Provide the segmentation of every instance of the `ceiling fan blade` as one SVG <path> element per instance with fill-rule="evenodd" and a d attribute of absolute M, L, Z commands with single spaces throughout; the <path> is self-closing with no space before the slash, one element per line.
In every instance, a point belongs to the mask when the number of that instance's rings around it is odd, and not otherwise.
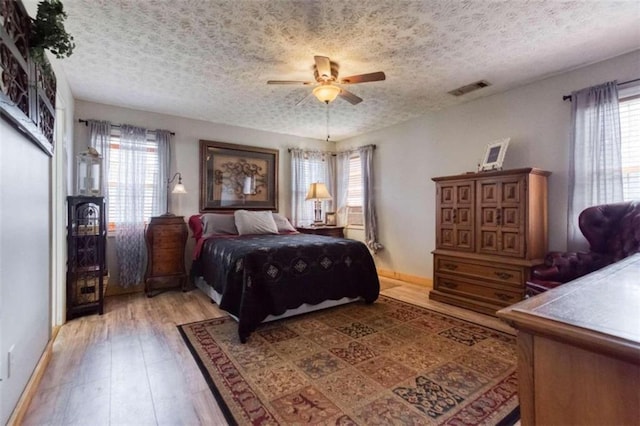
<path fill-rule="evenodd" d="M 314 96 L 313 93 L 309 93 L 309 94 L 296 103 L 295 105 L 298 106 L 307 101 L 308 99 L 313 97 Z"/>
<path fill-rule="evenodd" d="M 355 84 L 360 83 L 377 81 L 381 81 L 386 79 L 385 73 L 380 71 L 381 72 L 377 72 L 365 74 L 355 75 L 347 77 L 341 79 L 340 84 Z"/>
<path fill-rule="evenodd" d="M 329 57 L 319 56 L 314 56 L 316 67 L 319 76 L 324 79 L 329 79 L 332 77 L 331 70 L 331 65 Z"/>
<path fill-rule="evenodd" d="M 267 81 L 267 84 L 274 85 L 292 85 L 296 84 L 305 85 L 315 84 L 315 82 L 303 81 L 298 81 L 278 80 L 271 80 Z"/>
<path fill-rule="evenodd" d="M 341 89 L 339 96 L 346 100 L 353 105 L 355 105 L 361 102 L 362 102 L 363 99 L 352 93 L 344 89 Z"/>

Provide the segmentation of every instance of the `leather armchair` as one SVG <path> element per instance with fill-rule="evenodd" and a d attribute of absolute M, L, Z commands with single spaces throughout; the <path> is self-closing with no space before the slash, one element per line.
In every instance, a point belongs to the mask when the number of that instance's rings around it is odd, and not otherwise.
<path fill-rule="evenodd" d="M 579 219 L 579 228 L 591 246 L 589 252 L 551 252 L 546 255 L 544 264 L 533 268 L 530 281 L 526 285 L 526 294 L 530 296 L 540 293 L 592 272 L 640 251 L 640 203 L 634 202 L 624 202 L 590 207 L 581 212 Z"/>

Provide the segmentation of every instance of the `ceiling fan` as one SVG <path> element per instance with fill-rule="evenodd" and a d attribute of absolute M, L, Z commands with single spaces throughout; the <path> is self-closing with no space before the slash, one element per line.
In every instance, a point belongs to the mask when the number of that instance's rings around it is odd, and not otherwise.
<path fill-rule="evenodd" d="M 339 65 L 335 62 L 330 61 L 329 57 L 321 56 L 314 56 L 315 63 L 314 68 L 314 75 L 315 81 L 268 80 L 266 84 L 276 84 L 285 85 L 289 84 L 298 85 L 316 85 L 312 92 L 298 103 L 298 105 L 312 95 L 322 102 L 327 104 L 333 101 L 338 96 L 355 105 L 362 102 L 362 98 L 341 87 L 336 86 L 336 84 L 343 85 L 363 83 L 368 82 L 381 81 L 386 79 L 385 73 L 380 71 L 372 73 L 355 75 L 338 79 L 339 69 Z"/>

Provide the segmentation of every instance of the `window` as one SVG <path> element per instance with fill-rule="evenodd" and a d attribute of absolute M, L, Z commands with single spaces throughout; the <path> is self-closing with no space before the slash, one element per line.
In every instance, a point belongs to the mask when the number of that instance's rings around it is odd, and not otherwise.
<path fill-rule="evenodd" d="M 294 189 L 296 198 L 301 201 L 299 210 L 296 219 L 296 225 L 305 225 L 314 221 L 314 203 L 310 201 L 305 201 L 305 199 L 311 183 L 318 182 L 325 183 L 330 193 L 329 178 L 329 169 L 326 156 L 329 154 L 313 152 L 308 152 L 305 156 L 301 163 L 302 167 L 301 180 L 300 185 L 296 185 Z M 327 210 L 327 202 L 323 201 L 322 208 L 323 215 Z"/>
<path fill-rule="evenodd" d="M 121 170 L 121 157 L 120 130 L 117 128 L 112 128 L 110 139 L 109 153 L 108 188 L 109 203 L 108 214 L 108 227 L 109 231 L 114 231 L 119 223 L 124 222 L 124 214 L 122 197 L 118 190 L 118 183 Z M 144 198 L 144 212 L 145 222 L 148 223 L 150 219 L 154 214 L 153 210 L 154 185 L 154 181 L 157 180 L 159 160 L 158 155 L 158 149 L 155 137 L 155 133 L 147 132 L 147 139 L 145 144 L 135 147 L 145 153 L 144 159 L 147 170 L 143 186 L 140 190 Z"/>
<path fill-rule="evenodd" d="M 619 103 L 622 149 L 623 194 L 625 201 L 636 200 L 640 200 L 640 95 L 636 95 L 620 99 Z"/>
<path fill-rule="evenodd" d="M 363 210 L 363 190 L 362 179 L 361 160 L 359 155 L 355 154 L 349 158 L 349 174 L 347 194 L 347 225 L 358 227 L 364 225 Z"/>

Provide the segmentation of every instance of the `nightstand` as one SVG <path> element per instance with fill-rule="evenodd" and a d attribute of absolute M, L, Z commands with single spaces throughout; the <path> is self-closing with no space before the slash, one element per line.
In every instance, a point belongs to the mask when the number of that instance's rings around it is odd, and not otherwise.
<path fill-rule="evenodd" d="M 301 233 L 310 234 L 321 235 L 335 237 L 344 238 L 344 227 L 340 226 L 316 226 L 312 227 L 296 227 L 296 230 Z"/>
<path fill-rule="evenodd" d="M 157 282 L 178 281 L 182 290 L 186 291 L 187 277 L 184 259 L 185 255 L 185 247 L 188 236 L 187 226 L 182 216 L 158 216 L 152 218 L 145 231 L 145 237 L 147 249 L 147 267 L 144 278 L 145 286 L 145 292 L 148 297 L 152 297 L 153 285 Z"/>

